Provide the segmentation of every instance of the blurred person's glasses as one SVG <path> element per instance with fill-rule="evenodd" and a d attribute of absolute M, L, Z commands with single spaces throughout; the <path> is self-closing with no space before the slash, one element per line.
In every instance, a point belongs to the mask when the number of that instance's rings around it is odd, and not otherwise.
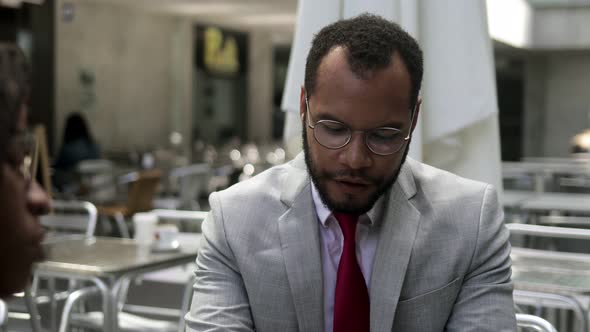
<path fill-rule="evenodd" d="M 411 129 L 413 125 L 415 111 L 410 110 L 411 116 L 411 120 L 406 137 L 401 129 L 390 127 L 383 127 L 366 130 L 353 130 L 348 126 L 338 121 L 330 120 L 320 120 L 312 124 L 311 116 L 307 94 L 305 94 L 306 109 L 308 114 L 308 119 L 307 124 L 313 131 L 315 140 L 321 145 L 329 149 L 339 149 L 345 147 L 351 140 L 353 132 L 360 132 L 364 133 L 364 140 L 367 148 L 375 154 L 384 156 L 396 153 L 408 142 L 411 136 Z"/>
<path fill-rule="evenodd" d="M 25 180 L 29 182 L 34 176 L 33 169 L 34 169 L 36 142 L 35 136 L 30 131 L 19 131 L 13 136 L 10 148 L 10 158 L 12 166 L 22 175 Z"/>

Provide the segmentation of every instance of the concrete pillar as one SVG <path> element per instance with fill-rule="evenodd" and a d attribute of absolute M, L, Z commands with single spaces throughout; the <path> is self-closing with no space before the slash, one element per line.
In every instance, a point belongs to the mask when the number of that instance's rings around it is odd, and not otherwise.
<path fill-rule="evenodd" d="M 248 97 L 249 108 L 248 121 L 248 140 L 258 142 L 265 142 L 270 140 L 272 135 L 273 89 L 273 53 L 271 32 L 262 30 L 254 30 L 250 31 L 249 50 Z"/>

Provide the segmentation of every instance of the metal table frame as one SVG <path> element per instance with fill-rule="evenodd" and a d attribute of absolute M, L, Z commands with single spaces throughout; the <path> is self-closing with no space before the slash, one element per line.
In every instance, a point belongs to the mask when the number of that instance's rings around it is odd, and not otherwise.
<path fill-rule="evenodd" d="M 119 301 L 121 297 L 121 292 L 125 285 L 138 276 L 146 273 L 168 268 L 193 262 L 196 258 L 197 254 L 197 250 L 188 251 L 182 250 L 176 253 L 167 253 L 168 257 L 139 264 L 132 266 L 102 270 L 98 267 L 90 263 L 86 264 L 86 268 L 77 264 L 71 264 L 64 262 L 52 262 L 50 256 L 48 261 L 37 264 L 35 270 L 36 274 L 43 277 L 74 279 L 83 281 L 87 281 L 95 285 L 102 297 L 102 308 L 104 316 L 104 331 L 118 331 L 118 321 Z M 140 250 L 140 246 L 131 240 L 116 238 L 95 238 L 87 239 L 76 237 L 72 237 L 61 241 L 109 241 L 130 246 Z"/>

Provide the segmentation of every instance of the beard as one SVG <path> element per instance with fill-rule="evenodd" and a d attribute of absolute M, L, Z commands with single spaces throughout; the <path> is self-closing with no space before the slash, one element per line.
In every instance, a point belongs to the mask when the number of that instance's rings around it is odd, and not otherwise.
<path fill-rule="evenodd" d="M 367 213 L 374 205 L 381 196 L 388 192 L 388 191 L 396 181 L 408 155 L 411 139 L 407 142 L 400 165 L 390 177 L 372 177 L 367 174 L 365 170 L 357 170 L 343 169 L 331 172 L 322 171 L 318 169 L 311 156 L 306 128 L 306 119 L 304 118 L 302 133 L 303 147 L 306 165 L 311 178 L 315 186 L 324 205 L 333 212 L 359 215 Z M 365 201 L 355 201 L 352 195 L 348 196 L 346 201 L 339 202 L 330 197 L 326 182 L 337 177 L 346 177 L 361 178 L 370 183 L 376 188 L 370 193 Z"/>

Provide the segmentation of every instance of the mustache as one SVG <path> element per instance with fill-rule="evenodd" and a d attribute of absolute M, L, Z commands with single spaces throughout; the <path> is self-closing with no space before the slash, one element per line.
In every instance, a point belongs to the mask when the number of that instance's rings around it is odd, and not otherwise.
<path fill-rule="evenodd" d="M 334 171 L 327 172 L 323 172 L 322 178 L 337 179 L 355 179 L 373 184 L 378 184 L 381 182 L 381 178 L 376 178 L 369 175 L 363 170 L 354 170 L 342 169 Z"/>

